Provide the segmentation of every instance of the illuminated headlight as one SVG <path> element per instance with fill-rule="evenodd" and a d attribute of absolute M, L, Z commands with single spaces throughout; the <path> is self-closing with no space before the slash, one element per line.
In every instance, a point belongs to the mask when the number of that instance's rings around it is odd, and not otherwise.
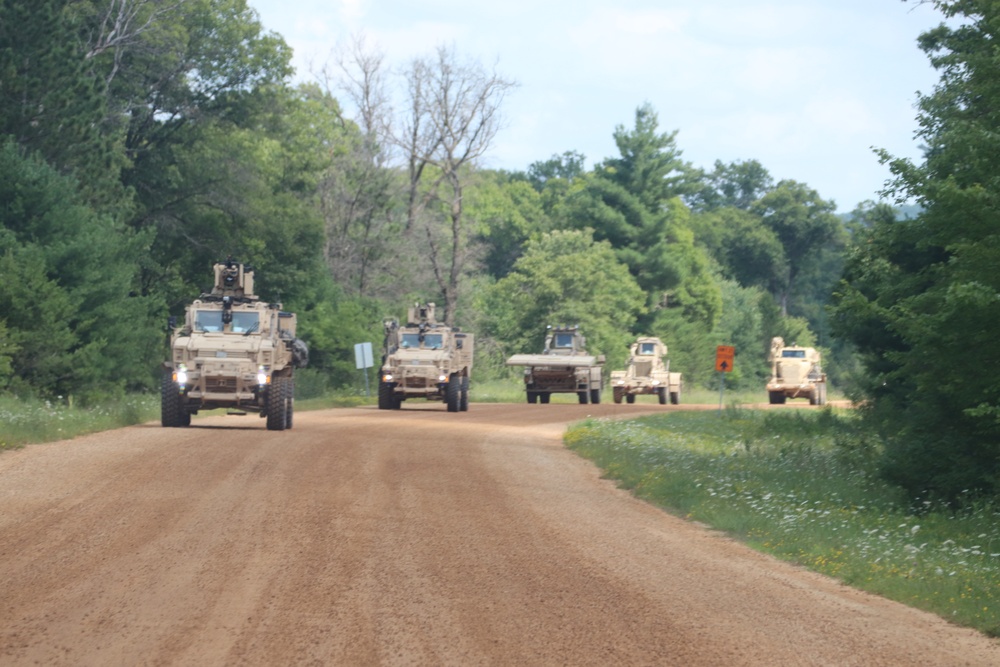
<path fill-rule="evenodd" d="M 174 374 L 174 379 L 177 384 L 182 386 L 186 384 L 188 380 L 187 370 L 184 365 L 179 365 Z"/>
<path fill-rule="evenodd" d="M 384 382 L 391 382 L 393 379 L 393 375 L 390 373 L 385 373 L 382 378 Z"/>
<path fill-rule="evenodd" d="M 655 379 L 653 380 L 652 380 L 651 384 L 655 386 L 660 384 L 660 381 Z"/>
<path fill-rule="evenodd" d="M 265 366 L 259 366 L 257 376 L 257 381 L 259 385 L 263 386 L 268 384 L 270 380 L 269 375 Z"/>
<path fill-rule="evenodd" d="M 439 382 L 447 382 L 448 380 L 448 376 L 443 374 L 441 375 L 439 375 Z"/>
<path fill-rule="evenodd" d="M 620 378 L 617 382 L 618 385 L 623 385 L 625 384 L 625 380 L 621 379 Z"/>

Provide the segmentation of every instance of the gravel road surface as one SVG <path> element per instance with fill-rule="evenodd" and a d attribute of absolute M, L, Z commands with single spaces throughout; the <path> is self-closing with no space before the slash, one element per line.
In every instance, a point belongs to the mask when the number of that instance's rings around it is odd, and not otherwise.
<path fill-rule="evenodd" d="M 601 479 L 596 467 L 562 447 L 560 437 L 567 424 L 590 415 L 623 417 L 676 408 L 650 405 L 474 404 L 467 413 L 447 413 L 441 404 L 413 401 L 397 412 L 365 408 L 296 413 L 294 430 L 270 433 L 256 415 L 197 418 L 191 428 L 166 429 L 150 424 L 0 454 L 0 665 L 134 666 L 139 665 L 536 665 L 917 666 L 1000 665 L 1000 643 L 921 612 L 869 595 L 759 554 L 726 537 L 658 510 Z"/>

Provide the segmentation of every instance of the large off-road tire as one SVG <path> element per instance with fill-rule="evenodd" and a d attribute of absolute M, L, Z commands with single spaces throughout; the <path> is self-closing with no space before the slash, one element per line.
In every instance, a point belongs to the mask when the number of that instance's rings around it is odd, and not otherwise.
<path fill-rule="evenodd" d="M 623 396 L 623 392 L 624 390 L 620 387 L 613 387 L 613 399 L 614 403 L 619 404 L 622 402 Z"/>
<path fill-rule="evenodd" d="M 393 389 L 392 384 L 380 379 L 378 390 L 378 409 L 389 410 L 387 409 L 392 409 Z"/>
<path fill-rule="evenodd" d="M 585 391 L 577 391 L 578 399 L 580 404 L 588 404 L 588 391 L 584 390 Z"/>
<path fill-rule="evenodd" d="M 177 385 L 173 380 L 172 372 L 167 371 L 162 375 L 161 386 L 161 426 L 166 427 L 175 427 L 186 426 L 190 424 L 190 414 L 184 409 L 183 400 Z"/>
<path fill-rule="evenodd" d="M 769 403 L 775 405 L 784 404 L 786 401 L 786 397 L 784 393 L 779 391 L 773 391 L 769 393 Z"/>
<path fill-rule="evenodd" d="M 634 404 L 636 399 L 636 395 L 634 394 L 627 394 L 625 397 L 626 402 L 629 404 Z"/>
<path fill-rule="evenodd" d="M 462 378 L 461 391 L 459 410 L 465 413 L 469 408 L 469 387 L 470 381 L 467 376 Z"/>
<path fill-rule="evenodd" d="M 674 392 L 670 392 L 670 403 L 674 405 L 679 405 L 681 398 L 681 393 L 679 389 L 678 391 Z"/>
<path fill-rule="evenodd" d="M 290 429 L 293 427 L 294 405 L 294 399 L 295 389 L 294 378 L 288 378 L 286 386 L 286 429 Z"/>
<path fill-rule="evenodd" d="M 541 392 L 539 395 L 539 399 L 540 403 L 545 404 L 550 404 L 551 392 Z"/>
<path fill-rule="evenodd" d="M 461 378 L 453 373 L 449 379 L 446 391 L 447 412 L 458 412 L 460 409 L 461 387 Z"/>
<path fill-rule="evenodd" d="M 267 391 L 267 409 L 266 426 L 267 430 L 284 430 L 287 426 L 287 412 L 286 408 L 287 386 L 286 378 L 282 377 L 274 377 Z"/>
<path fill-rule="evenodd" d="M 601 400 L 601 388 L 590 389 L 590 402 L 593 404 L 600 404 Z"/>
<path fill-rule="evenodd" d="M 526 395 L 527 403 L 531 404 L 535 404 L 538 402 L 539 394 L 531 390 L 527 390 Z"/>
<path fill-rule="evenodd" d="M 667 403 L 667 387 L 658 387 L 656 390 L 657 395 L 659 404 L 663 405 Z"/>

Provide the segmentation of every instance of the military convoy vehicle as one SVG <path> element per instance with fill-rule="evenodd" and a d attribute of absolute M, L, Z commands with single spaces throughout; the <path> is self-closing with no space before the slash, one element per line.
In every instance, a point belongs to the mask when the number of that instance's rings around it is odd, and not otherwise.
<path fill-rule="evenodd" d="M 292 427 L 294 404 L 294 369 L 304 367 L 308 362 L 308 346 L 296 336 L 296 315 L 283 311 L 280 303 L 264 303 L 254 293 L 254 270 L 231 259 L 214 265 L 215 283 L 210 293 L 204 293 L 187 307 L 183 324 L 179 326 L 175 318 L 170 318 L 170 360 L 164 362 L 161 389 L 161 424 L 165 427 L 181 427 L 190 425 L 192 415 L 202 410 L 225 408 L 236 414 L 259 412 L 269 430 L 281 430 Z"/>
<path fill-rule="evenodd" d="M 769 357 L 772 368 L 771 377 L 767 385 L 770 404 L 784 404 L 788 398 L 808 398 L 810 405 L 825 405 L 827 394 L 826 376 L 821 367 L 821 355 L 816 349 L 794 345 L 786 346 L 782 337 L 773 337 Z"/>
<path fill-rule="evenodd" d="M 511 356 L 505 364 L 509 366 L 524 366 L 524 379 L 528 403 L 549 403 L 552 393 L 576 393 L 580 404 L 600 403 L 603 382 L 602 367 L 605 361 L 604 355 L 589 355 L 585 348 L 585 339 L 578 326 L 548 326 L 544 349 L 541 354 L 520 354 Z"/>
<path fill-rule="evenodd" d="M 378 409 L 400 409 L 403 401 L 411 398 L 422 398 L 433 401 L 444 401 L 448 412 L 468 411 L 470 377 L 473 363 L 474 335 L 435 320 L 435 303 L 416 304 L 409 308 L 407 322 L 401 326 L 395 319 L 384 320 L 385 335 L 378 393 Z"/>
<path fill-rule="evenodd" d="M 682 384 L 681 373 L 673 373 L 669 371 L 669 360 L 665 360 L 668 350 L 667 346 L 657 337 L 640 337 L 630 347 L 630 356 L 626 370 L 615 371 L 611 372 L 611 384 L 614 403 L 621 403 L 623 399 L 628 403 L 634 403 L 637 395 L 656 395 L 660 404 L 666 404 L 668 400 L 675 405 L 679 404 Z"/>

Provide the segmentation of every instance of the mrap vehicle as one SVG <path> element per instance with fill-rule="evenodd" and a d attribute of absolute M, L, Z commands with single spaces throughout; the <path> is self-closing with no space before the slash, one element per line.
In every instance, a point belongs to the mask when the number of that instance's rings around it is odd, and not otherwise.
<path fill-rule="evenodd" d="M 584 337 L 578 326 L 548 326 L 543 353 L 539 354 L 520 354 L 511 356 L 505 363 L 509 366 L 524 366 L 524 381 L 528 403 L 549 403 L 552 393 L 576 393 L 580 404 L 600 403 L 603 380 L 602 367 L 605 361 L 604 355 L 591 355 L 586 350 Z"/>

